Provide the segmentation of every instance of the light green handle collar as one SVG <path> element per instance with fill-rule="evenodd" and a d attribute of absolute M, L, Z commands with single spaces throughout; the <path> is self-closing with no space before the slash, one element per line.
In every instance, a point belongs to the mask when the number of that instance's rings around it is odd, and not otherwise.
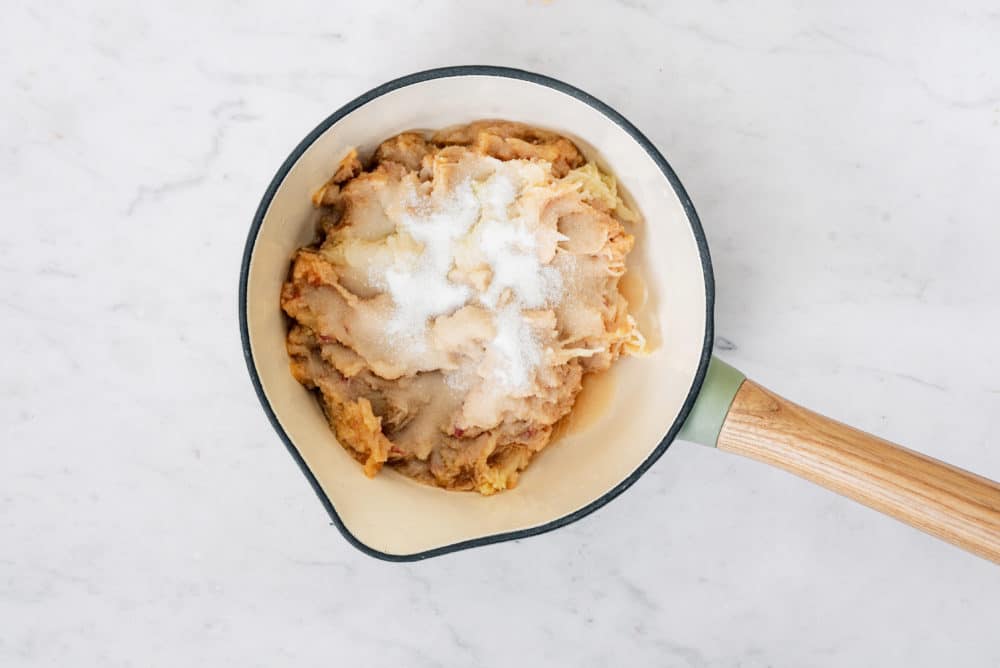
<path fill-rule="evenodd" d="M 710 361 L 706 377 L 690 413 L 678 434 L 679 439 L 715 447 L 724 421 L 735 396 L 745 378 L 744 374 L 713 356 Z"/>

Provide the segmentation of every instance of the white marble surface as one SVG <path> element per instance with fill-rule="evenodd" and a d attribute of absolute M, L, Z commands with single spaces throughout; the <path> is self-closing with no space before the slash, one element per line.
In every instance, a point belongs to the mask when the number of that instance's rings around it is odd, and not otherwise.
<path fill-rule="evenodd" d="M 1000 478 L 998 330 L 1000 319 L 1000 14 L 995 3 L 754 3 L 691 3 L 668 10 L 659 2 L 365 2 L 7 3 L 0 27 L 0 200 L 4 204 L 0 257 L 0 666 L 516 666 L 1000 666 L 1000 569 L 776 470 L 688 444 L 677 444 L 631 491 L 600 512 L 558 533 L 409 565 L 382 564 L 355 551 L 339 536 L 257 406 L 241 357 L 236 322 L 236 278 L 246 230 L 261 193 L 293 145 L 333 108 L 385 79 L 440 64 L 493 63 L 539 70 L 583 87 L 620 109 L 660 145 L 694 197 L 712 245 L 719 291 L 717 318 L 722 355 L 774 389 L 839 418 L 993 478 Z"/>

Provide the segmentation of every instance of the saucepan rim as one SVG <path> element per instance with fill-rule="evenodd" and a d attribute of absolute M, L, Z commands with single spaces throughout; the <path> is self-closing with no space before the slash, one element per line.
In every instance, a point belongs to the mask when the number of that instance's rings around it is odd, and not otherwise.
<path fill-rule="evenodd" d="M 646 136 L 616 110 L 582 90 L 551 77 L 523 70 L 496 66 L 470 65 L 430 69 L 394 79 L 367 92 L 341 107 L 324 120 L 299 143 L 279 168 L 263 195 L 250 227 L 242 258 L 238 296 L 239 323 L 243 353 L 255 392 L 270 422 L 329 514 L 332 523 L 350 544 L 369 556 L 392 562 L 410 562 L 481 546 L 543 534 L 574 522 L 596 511 L 625 491 L 659 459 L 673 441 L 688 415 L 703 384 L 711 357 L 714 337 L 714 307 L 715 291 L 713 271 L 706 238 L 694 206 L 678 177 L 665 158 Z M 348 529 L 296 447 L 281 425 L 265 393 L 257 371 L 250 342 L 247 314 L 247 291 L 250 266 L 258 234 L 266 213 L 278 189 L 296 162 L 325 131 L 338 121 L 369 102 L 394 90 L 435 79 L 464 76 L 488 76 L 520 80 L 548 87 L 571 96 L 595 109 L 622 129 L 641 146 L 657 166 L 681 202 L 696 242 L 704 275 L 706 312 L 704 338 L 698 367 L 683 405 L 663 438 L 647 458 L 620 483 L 580 509 L 539 526 L 466 540 L 412 554 L 399 555 L 382 552 L 363 543 Z"/>

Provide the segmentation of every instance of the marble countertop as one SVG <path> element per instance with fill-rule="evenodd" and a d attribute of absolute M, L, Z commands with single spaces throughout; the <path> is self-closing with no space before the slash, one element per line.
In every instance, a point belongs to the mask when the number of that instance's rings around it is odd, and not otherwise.
<path fill-rule="evenodd" d="M 703 219 L 717 270 L 717 352 L 761 382 L 819 411 L 995 479 L 1000 479 L 1000 355 L 1000 16 L 995 3 L 772 3 L 752 9 L 723 2 L 667 8 L 657 2 L 320 2 L 69 3 L 62 7 L 15 2 L 0 25 L 4 102 L 0 111 L 0 192 L 5 206 L 0 251 L 0 381 L 0 666 L 504 666 L 999 666 L 1000 568 L 775 469 L 680 442 L 628 493 L 597 513 L 556 533 L 402 566 L 363 556 L 341 538 L 267 422 L 247 381 L 236 323 L 236 278 L 248 224 L 266 184 L 293 145 L 333 109 L 376 84 L 405 73 L 446 64 L 491 63 L 540 71 L 584 88 L 619 109 L 649 135 L 679 172 Z"/>

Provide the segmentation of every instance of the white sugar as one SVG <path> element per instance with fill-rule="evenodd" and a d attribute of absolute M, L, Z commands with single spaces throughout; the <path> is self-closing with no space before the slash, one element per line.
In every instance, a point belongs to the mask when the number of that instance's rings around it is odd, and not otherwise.
<path fill-rule="evenodd" d="M 389 327 L 397 332 L 416 332 L 424 327 L 428 319 L 439 314 L 448 313 L 462 306 L 468 299 L 472 291 L 466 286 L 454 284 L 444 279 L 436 272 L 433 264 L 428 262 L 421 262 L 410 272 L 393 269 L 386 270 L 385 277 L 386 286 L 396 305 L 396 310 Z"/>
<path fill-rule="evenodd" d="M 430 321 L 474 301 L 494 312 L 495 336 L 486 344 L 491 362 L 491 372 L 498 389 L 509 392 L 528 389 L 542 357 L 542 348 L 521 310 L 538 308 L 558 300 L 563 285 L 559 271 L 540 262 L 536 210 L 521 211 L 518 200 L 523 186 L 533 178 L 523 178 L 518 169 L 538 169 L 531 165 L 484 158 L 493 168 L 493 174 L 479 182 L 464 181 L 446 191 L 437 189 L 428 196 L 411 189 L 396 232 L 410 237 L 422 247 L 418 254 L 397 257 L 394 266 L 371 279 L 391 296 L 395 307 L 387 328 L 398 345 L 410 346 L 415 353 L 423 349 Z M 474 249 L 490 271 L 490 282 L 482 292 L 448 278 L 462 247 Z M 459 382 L 461 374 L 453 374 L 453 382 Z"/>
<path fill-rule="evenodd" d="M 424 246 L 422 252 L 409 266 L 391 268 L 385 272 L 385 286 L 393 300 L 396 310 L 389 324 L 391 332 L 420 339 L 429 319 L 453 311 L 463 305 L 472 294 L 469 287 L 451 282 L 447 276 L 454 262 L 454 245 L 478 219 L 480 208 L 470 184 L 466 182 L 458 186 L 450 197 L 439 200 L 421 198 L 413 191 L 410 198 L 411 210 L 401 217 L 399 228 Z"/>
<path fill-rule="evenodd" d="M 485 257 L 492 271 L 492 280 L 487 290 L 479 298 L 485 306 L 495 307 L 504 291 L 510 289 L 518 301 L 526 308 L 537 308 L 552 300 L 561 290 L 561 275 L 553 268 L 542 265 L 538 257 L 538 243 L 535 233 L 528 229 L 528 222 L 518 217 L 511 217 L 509 209 L 517 193 L 515 186 L 509 178 L 498 172 L 493 175 L 476 190 L 483 202 L 482 218 L 476 228 L 480 250 Z"/>
<path fill-rule="evenodd" d="M 496 334 L 489 346 L 495 357 L 495 365 L 493 369 L 494 379 L 503 387 L 509 390 L 523 390 L 530 386 L 534 369 L 540 364 L 542 353 L 541 348 L 527 321 L 516 304 L 510 304 L 495 313 Z"/>

